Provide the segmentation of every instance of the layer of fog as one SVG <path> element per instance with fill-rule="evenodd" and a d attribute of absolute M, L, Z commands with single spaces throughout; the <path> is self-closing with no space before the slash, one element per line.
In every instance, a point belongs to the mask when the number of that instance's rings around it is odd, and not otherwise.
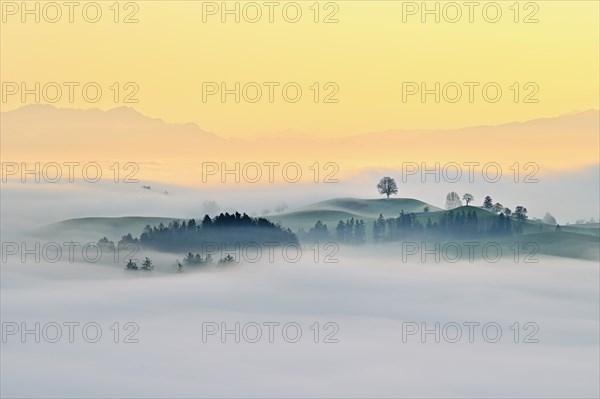
<path fill-rule="evenodd" d="M 431 176 L 425 178 L 428 183 L 422 183 L 419 175 L 407 177 L 404 184 L 399 170 L 379 170 L 358 173 L 336 183 L 293 184 L 289 183 L 273 184 L 217 184 L 195 187 L 175 186 L 160 182 L 118 183 L 109 182 L 87 183 L 83 181 L 72 183 L 65 182 L 59 183 L 11 182 L 2 184 L 1 205 L 2 233 L 24 231 L 69 218 L 100 216 L 152 216 L 194 218 L 202 217 L 205 210 L 202 204 L 206 201 L 216 201 L 221 211 L 238 211 L 256 215 L 275 214 L 275 209 L 283 203 L 287 205 L 286 212 L 323 200 L 342 197 L 373 198 L 383 198 L 376 191 L 375 185 L 382 176 L 395 177 L 399 187 L 398 197 L 415 198 L 443 208 L 446 194 L 452 190 L 462 194 L 468 192 L 475 196 L 475 204 L 480 206 L 485 195 L 491 195 L 494 201 L 513 209 L 518 205 L 524 205 L 529 211 L 530 217 L 542 218 L 548 211 L 562 224 L 580 219 L 599 219 L 600 215 L 600 173 L 597 165 L 583 170 L 540 175 L 538 183 L 514 183 L 511 176 L 505 176 L 497 183 L 487 183 L 479 174 L 475 179 L 475 183 L 469 183 L 466 174 L 460 183 L 434 182 Z"/>
<path fill-rule="evenodd" d="M 597 263 L 544 257 L 537 264 L 510 263 L 505 259 L 498 263 L 405 263 L 389 253 L 375 256 L 378 250 L 341 248 L 338 263 L 313 262 L 312 252 L 297 263 L 284 262 L 249 264 L 197 272 L 190 269 L 176 274 L 173 255 L 147 253 L 158 266 L 154 272 L 124 272 L 122 263 L 21 263 L 17 254 L 0 265 L 2 323 L 97 322 L 103 327 L 104 338 L 98 343 L 77 342 L 33 343 L 30 335 L 25 344 L 12 335 L 2 344 L 0 394 L 7 397 L 162 396 L 295 396 L 375 396 L 380 397 L 451 396 L 494 397 L 527 396 L 550 397 L 598 397 L 599 275 Z M 378 198 L 374 185 L 384 174 L 397 178 L 400 197 L 417 198 L 442 208 L 447 191 L 472 192 L 478 204 L 487 193 L 506 206 L 525 205 L 533 216 L 542 217 L 547 210 L 561 223 L 598 216 L 598 168 L 543 177 L 539 183 L 422 184 L 416 177 L 404 184 L 390 169 L 359 174 L 335 184 L 227 185 L 190 188 L 157 182 L 123 183 L 1 184 L 1 241 L 17 240 L 32 229 L 67 218 L 98 216 L 163 216 L 189 218 L 203 215 L 203 201 L 217 201 L 222 211 L 236 210 L 260 214 L 285 202 L 291 210 L 321 200 L 339 197 Z M 475 343 L 421 343 L 418 338 L 402 343 L 402 322 L 498 322 L 503 328 L 503 339 L 494 345 L 479 338 Z M 274 343 L 221 343 L 218 337 L 202 343 L 202 322 L 246 323 L 251 322 L 299 322 L 305 336 L 295 345 L 278 338 Z M 112 323 L 136 322 L 140 327 L 137 344 L 112 343 Z M 514 343 L 510 325 L 535 321 L 539 327 L 539 344 Z M 338 343 L 313 343 L 310 327 L 314 322 L 339 324 Z"/>
<path fill-rule="evenodd" d="M 312 253 L 295 263 L 262 261 L 258 263 L 177 273 L 171 264 L 172 255 L 151 254 L 158 268 L 153 272 L 124 272 L 122 265 L 79 263 L 22 263 L 15 257 L 2 265 L 1 294 L 2 322 L 35 323 L 98 322 L 104 334 L 98 343 L 86 343 L 76 331 L 74 343 L 69 343 L 65 335 L 58 343 L 36 342 L 30 334 L 23 344 L 18 334 L 9 336 L 2 345 L 1 390 L 2 397 L 333 397 L 598 397 L 599 316 L 598 265 L 594 262 L 541 258 L 538 264 L 513 263 L 505 260 L 498 263 L 405 263 L 393 256 L 342 248 L 335 257 L 340 263 L 315 262 Z M 497 322 L 502 328 L 502 337 L 498 343 L 487 343 L 478 332 L 472 344 L 464 336 L 458 343 L 435 343 L 432 336 L 423 344 L 417 334 L 402 342 L 402 322 L 432 323 Z M 231 329 L 235 323 L 297 322 L 304 332 L 298 343 L 287 343 L 276 329 L 274 344 L 264 336 L 258 343 L 235 342 L 231 335 L 224 344 L 216 334 L 202 343 L 202 322 L 225 323 Z M 134 322 L 139 326 L 138 343 L 113 343 L 112 323 Z M 325 322 L 338 324 L 337 343 L 314 343 L 310 326 L 319 321 L 323 340 Z M 538 324 L 537 343 L 514 343 L 510 326 L 519 321 L 523 341 L 526 321 Z"/>

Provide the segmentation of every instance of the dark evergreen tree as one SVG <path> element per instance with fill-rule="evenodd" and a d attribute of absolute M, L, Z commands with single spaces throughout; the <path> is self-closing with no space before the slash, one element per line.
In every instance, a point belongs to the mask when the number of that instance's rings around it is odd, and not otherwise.
<path fill-rule="evenodd" d="M 336 228 L 336 238 L 339 243 L 345 243 L 346 241 L 346 225 L 344 221 L 340 220 Z"/>
<path fill-rule="evenodd" d="M 130 259 L 126 265 L 126 269 L 129 270 L 138 270 L 138 268 L 137 264 Z"/>
<path fill-rule="evenodd" d="M 486 196 L 483 203 L 483 207 L 486 209 L 490 210 L 494 207 L 492 199 L 490 196 Z"/>
<path fill-rule="evenodd" d="M 146 259 L 142 262 L 141 269 L 147 271 L 151 271 L 155 268 L 154 267 L 151 260 L 147 257 L 144 258 Z"/>
<path fill-rule="evenodd" d="M 374 221 L 373 232 L 373 234 L 375 242 L 379 242 L 383 240 L 385 236 L 385 219 L 384 219 L 382 214 L 380 214 L 377 220 Z"/>
<path fill-rule="evenodd" d="M 361 244 L 365 243 L 366 239 L 366 228 L 364 220 L 360 220 L 355 224 L 354 233 L 355 240 L 357 244 Z"/>

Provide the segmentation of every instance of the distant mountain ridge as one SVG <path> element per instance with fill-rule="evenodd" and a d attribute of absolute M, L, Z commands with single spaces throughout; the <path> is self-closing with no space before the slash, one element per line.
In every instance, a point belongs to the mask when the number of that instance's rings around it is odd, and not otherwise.
<path fill-rule="evenodd" d="M 550 118 L 543 118 L 494 126 L 482 126 L 448 130 L 396 130 L 341 137 L 316 137 L 309 134 L 297 134 L 252 138 L 225 138 L 203 130 L 196 123 L 174 124 L 145 116 L 131 108 L 122 107 L 104 111 L 98 109 L 76 110 L 44 105 L 33 105 L 2 113 L 0 120 L 0 155 L 4 161 L 22 162 L 67 161 L 115 163 L 135 162 L 140 166 L 137 178 L 187 185 L 202 183 L 201 171 L 203 162 L 226 163 L 229 169 L 235 163 L 296 162 L 306 171 L 301 178 L 313 180 L 309 168 L 317 162 L 322 166 L 328 163 L 337 165 L 337 178 L 349 177 L 363 169 L 400 168 L 404 162 L 428 165 L 473 162 L 484 165 L 490 162 L 498 163 L 505 170 L 515 163 L 535 162 L 541 170 L 575 169 L 598 164 L 598 148 L 600 144 L 600 111 L 592 110 Z"/>

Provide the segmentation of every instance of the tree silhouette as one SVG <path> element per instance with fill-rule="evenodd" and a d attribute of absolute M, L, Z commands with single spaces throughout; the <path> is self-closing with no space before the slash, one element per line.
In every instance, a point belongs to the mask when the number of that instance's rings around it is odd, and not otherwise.
<path fill-rule="evenodd" d="M 464 194 L 462 199 L 465 201 L 466 201 L 466 205 L 468 206 L 470 202 L 474 200 L 474 198 L 472 194 L 467 193 L 465 194 Z"/>
<path fill-rule="evenodd" d="M 385 234 L 385 220 L 382 214 L 380 214 L 377 220 L 374 221 L 373 230 L 374 240 L 377 242 L 381 241 L 384 238 Z"/>
<path fill-rule="evenodd" d="M 361 244 L 365 242 L 366 236 L 366 228 L 364 220 L 360 220 L 360 222 L 359 220 L 355 226 L 354 235 L 354 236 L 356 243 Z"/>
<path fill-rule="evenodd" d="M 446 209 L 452 209 L 458 207 L 462 205 L 459 195 L 455 192 L 449 192 L 446 197 L 446 201 L 445 205 Z"/>
<path fill-rule="evenodd" d="M 391 194 L 397 194 L 398 191 L 396 183 L 394 179 L 389 177 L 383 177 L 377 185 L 378 192 L 381 194 L 385 194 L 388 199 Z"/>
<path fill-rule="evenodd" d="M 528 218 L 527 215 L 527 210 L 525 207 L 521 206 L 518 206 L 515 208 L 514 215 L 516 218 L 518 220 L 522 222 Z"/>
<path fill-rule="evenodd" d="M 126 269 L 129 270 L 138 270 L 138 268 L 137 264 L 130 259 L 126 265 Z"/>
<path fill-rule="evenodd" d="M 525 221 L 527 218 L 527 210 L 525 207 L 521 206 L 517 206 L 514 211 L 513 215 L 519 223 L 515 226 L 515 230 L 517 234 L 523 234 L 523 228 Z"/>
<path fill-rule="evenodd" d="M 223 265 L 226 264 L 234 263 L 235 262 L 235 258 L 231 255 L 229 254 L 222 258 L 223 259 L 219 260 L 219 264 Z"/>
<path fill-rule="evenodd" d="M 141 269 L 147 271 L 151 271 L 155 268 L 154 267 L 151 260 L 147 257 L 144 258 L 146 259 L 142 262 Z"/>
<path fill-rule="evenodd" d="M 345 223 L 341 220 L 340 220 L 336 228 L 336 237 L 339 243 L 340 242 L 345 242 L 347 241 L 346 236 L 346 227 Z"/>
<path fill-rule="evenodd" d="M 492 199 L 490 196 L 486 196 L 483 203 L 483 207 L 486 209 L 490 210 L 493 208 L 493 204 Z"/>

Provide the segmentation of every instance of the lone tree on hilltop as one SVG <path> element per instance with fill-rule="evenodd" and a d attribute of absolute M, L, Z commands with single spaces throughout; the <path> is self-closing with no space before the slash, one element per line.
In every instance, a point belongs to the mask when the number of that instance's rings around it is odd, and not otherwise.
<path fill-rule="evenodd" d="M 465 201 L 467 206 L 470 204 L 468 203 L 474 200 L 474 199 L 473 195 L 468 193 L 467 193 L 465 194 L 464 194 L 462 199 Z"/>
<path fill-rule="evenodd" d="M 390 194 L 397 194 L 398 190 L 396 183 L 394 179 L 389 177 L 383 177 L 377 185 L 377 188 L 380 194 L 385 194 L 389 199 Z"/>

